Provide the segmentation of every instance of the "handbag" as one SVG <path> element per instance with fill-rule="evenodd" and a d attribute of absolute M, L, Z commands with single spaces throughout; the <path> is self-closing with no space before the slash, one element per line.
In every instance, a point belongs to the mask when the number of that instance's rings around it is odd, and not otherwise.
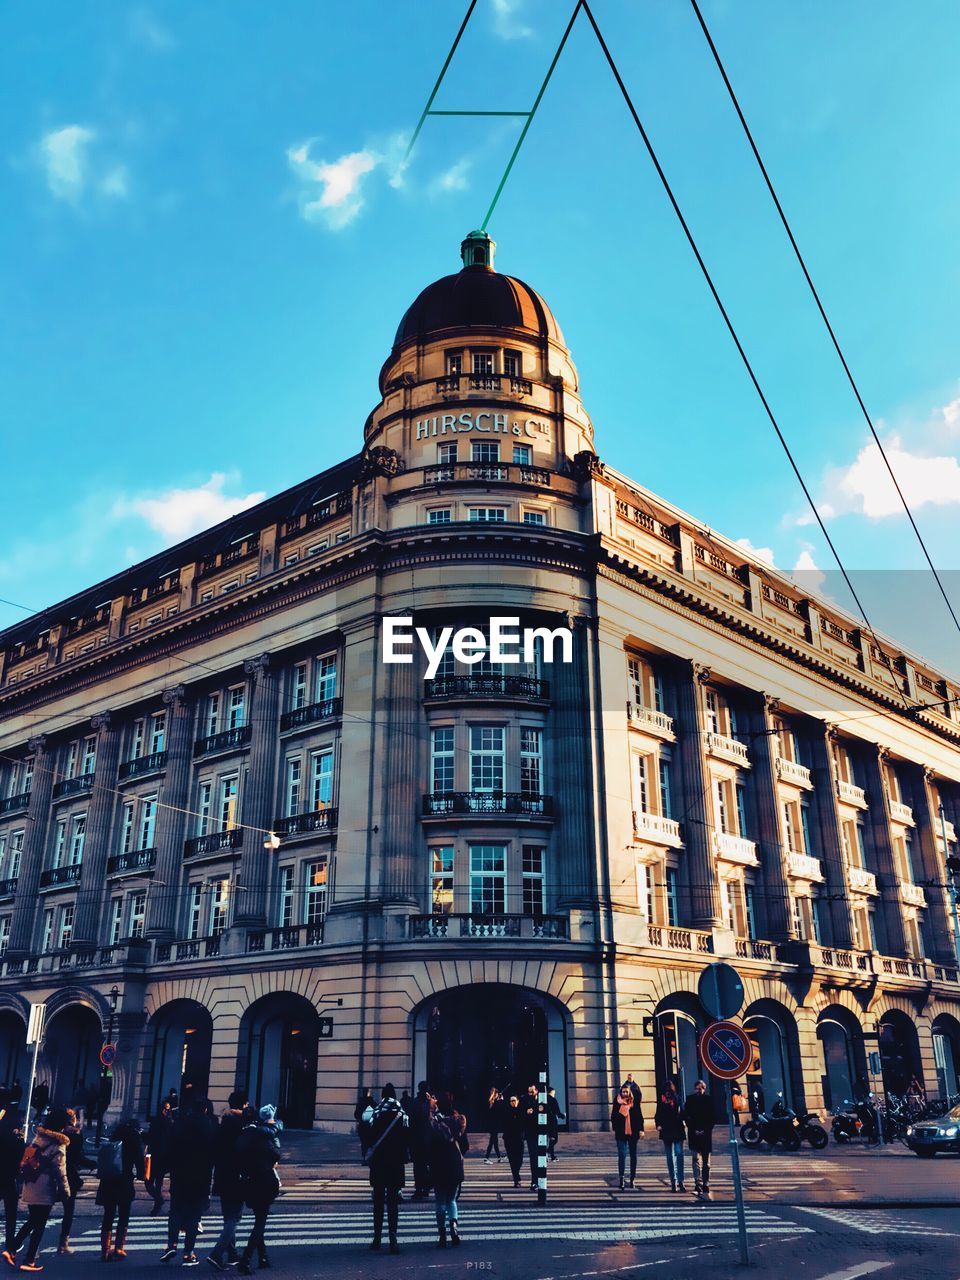
<path fill-rule="evenodd" d="M 382 1143 L 387 1137 L 402 1116 L 404 1112 L 398 1111 L 391 1122 L 383 1133 L 372 1146 L 368 1148 L 362 1157 L 362 1164 L 368 1166 L 372 1157 Z"/>

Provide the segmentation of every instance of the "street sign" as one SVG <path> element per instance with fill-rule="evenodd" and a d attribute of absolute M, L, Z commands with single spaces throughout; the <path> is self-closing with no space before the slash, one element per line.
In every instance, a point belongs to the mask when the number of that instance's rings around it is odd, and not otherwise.
<path fill-rule="evenodd" d="M 745 1074 L 752 1060 L 753 1052 L 751 1042 L 742 1028 L 732 1022 L 720 1021 L 709 1025 L 702 1034 L 700 1041 L 700 1055 L 706 1069 L 716 1077 L 728 1081 L 736 1079 Z"/>
<path fill-rule="evenodd" d="M 111 1043 L 105 1043 L 101 1048 L 99 1056 L 101 1064 L 105 1068 L 110 1068 L 114 1064 L 117 1053 L 116 1046 Z"/>
<path fill-rule="evenodd" d="M 31 1044 L 37 1044 L 41 1038 L 45 1017 L 45 1011 L 46 1007 L 44 1002 L 30 1004 L 30 1015 L 26 1043 Z"/>
<path fill-rule="evenodd" d="M 744 1000 L 744 988 L 739 974 L 734 967 L 723 962 L 716 962 L 707 966 L 702 970 L 698 982 L 698 994 L 702 1005 L 712 1017 L 722 1020 L 734 1017 L 741 1010 Z"/>

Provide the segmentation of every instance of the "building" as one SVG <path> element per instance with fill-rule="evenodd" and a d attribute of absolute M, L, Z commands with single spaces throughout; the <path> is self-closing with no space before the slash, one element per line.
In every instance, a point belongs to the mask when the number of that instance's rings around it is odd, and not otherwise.
<path fill-rule="evenodd" d="M 103 1035 L 117 1042 L 110 1109 L 150 1113 L 170 1088 L 208 1093 L 218 1106 L 237 1084 L 261 1101 L 278 1100 L 288 1125 L 349 1129 L 358 1086 L 386 1081 L 453 1088 L 475 1116 L 489 1082 L 526 1084 L 544 1061 L 573 1127 L 600 1127 L 616 1083 L 631 1070 L 647 1094 L 668 1074 L 696 1077 L 697 974 L 713 956 L 732 957 L 746 980 L 745 1022 L 757 1050 L 750 1080 L 812 1108 L 844 1100 L 862 1077 L 899 1093 L 916 1077 L 931 1094 L 958 1091 L 960 1000 L 954 915 L 945 863 L 960 817 L 960 686 L 781 576 L 601 461 L 565 340 L 547 305 L 528 285 L 494 270 L 492 241 L 476 231 L 463 242 L 463 269 L 426 287 L 402 319 L 357 456 L 0 634 L 0 1078 L 25 1080 L 28 1002 L 46 1000 L 48 1023 L 39 1068 L 56 1101 L 75 1101 L 97 1085 Z M 405 666 L 380 660 L 384 618 L 409 616 L 429 633 L 496 617 L 573 633 L 572 662 L 443 663 L 428 681 L 422 653 Z"/>

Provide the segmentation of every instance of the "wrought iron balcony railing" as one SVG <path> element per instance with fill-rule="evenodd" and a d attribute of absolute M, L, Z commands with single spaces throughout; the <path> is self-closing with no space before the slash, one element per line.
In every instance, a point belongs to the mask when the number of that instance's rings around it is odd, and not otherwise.
<path fill-rule="evenodd" d="M 113 875 L 136 871 L 150 870 L 155 866 L 157 857 L 157 850 L 154 846 L 130 851 L 126 853 L 109 858 L 107 866 L 107 875 Z"/>
<path fill-rule="evenodd" d="M 92 789 L 95 776 L 95 772 L 89 772 L 70 778 L 63 778 L 53 786 L 53 798 L 57 799 L 83 793 Z"/>
<path fill-rule="evenodd" d="M 523 817 L 540 818 L 553 816 L 553 797 L 549 796 L 502 792 L 454 792 L 426 794 L 423 798 L 423 816 L 428 817 L 469 816 L 477 817 L 506 815 Z"/>
<path fill-rule="evenodd" d="M 28 809 L 31 794 L 30 791 L 7 797 L 0 801 L 0 815 L 4 815 Z"/>
<path fill-rule="evenodd" d="M 537 677 L 520 674 L 480 674 L 474 675 L 439 677 L 427 682 L 425 686 L 425 698 L 519 698 L 524 700 L 547 701 L 550 696 L 549 681 Z"/>
<path fill-rule="evenodd" d="M 243 842 L 243 828 L 234 828 L 229 830 L 210 833 L 186 840 L 184 844 L 184 858 L 208 855 L 225 849 L 234 850 L 240 848 Z"/>
<path fill-rule="evenodd" d="M 280 724 L 281 731 L 308 725 L 339 716 L 342 711 L 342 697 L 334 697 L 291 710 L 282 714 Z"/>
<path fill-rule="evenodd" d="M 47 869 L 42 872 L 40 878 L 40 888 L 78 883 L 81 877 L 81 863 L 75 863 Z"/>
<path fill-rule="evenodd" d="M 136 777 L 163 770 L 167 763 L 167 751 L 159 751 L 149 754 L 133 758 L 121 763 L 117 774 L 120 780 Z"/>
<path fill-rule="evenodd" d="M 325 809 L 276 819 L 273 828 L 275 834 L 283 836 L 290 836 L 321 832 L 331 832 L 336 830 L 337 824 L 337 811 L 334 807 Z"/>
<path fill-rule="evenodd" d="M 243 724 L 217 732 L 197 740 L 194 745 L 194 758 L 222 751 L 241 748 L 249 742 L 251 735 L 251 725 Z"/>

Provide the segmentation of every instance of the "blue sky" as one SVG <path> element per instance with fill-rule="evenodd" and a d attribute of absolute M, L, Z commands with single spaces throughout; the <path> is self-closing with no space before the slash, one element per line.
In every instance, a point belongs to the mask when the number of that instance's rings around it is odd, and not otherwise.
<path fill-rule="evenodd" d="M 519 127 L 514 121 L 432 119 L 406 171 L 398 160 L 464 11 L 463 0 L 250 3 L 246 0 L 138 4 L 64 0 L 7 9 L 2 51 L 3 279 L 0 313 L 0 441 L 6 482 L 0 524 L 0 596 L 37 609 L 355 451 L 400 314 L 426 282 L 456 268 L 459 238 L 481 220 Z M 959 8 L 955 3 L 792 5 L 705 0 L 704 11 L 831 315 L 938 564 L 960 570 L 960 237 Z M 765 550 L 781 568 L 830 568 L 829 559 L 642 150 L 585 19 L 579 20 L 491 225 L 500 267 L 531 282 L 551 303 L 575 355 L 602 457 L 727 534 Z M 877 572 L 864 581 L 878 625 L 960 669 L 934 592 L 813 309 L 686 0 L 595 0 L 594 9 L 759 374 L 849 566 Z M 562 0 L 481 0 L 436 106 L 528 108 L 573 4 Z M 22 619 L 22 609 L 0 604 L 0 626 Z"/>

